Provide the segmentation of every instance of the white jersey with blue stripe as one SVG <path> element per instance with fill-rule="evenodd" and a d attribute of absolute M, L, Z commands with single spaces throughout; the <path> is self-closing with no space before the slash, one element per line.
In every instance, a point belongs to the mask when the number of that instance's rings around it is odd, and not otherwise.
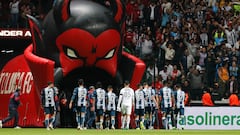
<path fill-rule="evenodd" d="M 144 109 L 145 105 L 145 96 L 146 98 L 145 93 L 142 89 L 139 89 L 135 91 L 135 108 L 138 109 Z"/>
<path fill-rule="evenodd" d="M 109 111 L 114 110 L 116 110 L 116 94 L 112 92 L 108 92 L 106 97 L 107 99 L 107 108 L 105 108 Z"/>
<path fill-rule="evenodd" d="M 83 87 L 79 87 L 77 88 L 78 92 L 77 91 L 78 95 L 77 93 L 78 98 L 76 99 L 78 99 L 77 104 L 77 106 L 86 106 L 87 102 L 87 89 Z"/>
<path fill-rule="evenodd" d="M 152 93 L 151 88 L 144 88 L 143 91 L 144 91 L 146 96 L 145 101 L 145 107 L 152 107 Z"/>
<path fill-rule="evenodd" d="M 171 108 L 172 106 L 172 100 L 173 92 L 171 88 L 167 87 L 164 87 L 160 90 L 159 95 L 162 99 L 161 103 L 162 107 L 167 108 Z"/>
<path fill-rule="evenodd" d="M 178 108 L 184 108 L 185 107 L 184 103 L 185 97 L 185 92 L 181 90 L 178 90 L 174 92 L 175 102 L 176 108 L 180 109 Z"/>
<path fill-rule="evenodd" d="M 44 102 L 45 105 L 43 106 L 48 107 L 55 107 L 55 100 L 54 102 L 55 94 L 55 90 L 53 88 L 47 87 L 45 89 L 44 87 L 45 104 Z"/>
<path fill-rule="evenodd" d="M 105 101 L 106 93 L 104 89 L 100 88 L 99 88 L 95 90 L 95 95 L 94 93 L 95 97 L 96 103 L 95 101 L 96 105 L 96 109 L 104 109 L 105 107 Z"/>
<path fill-rule="evenodd" d="M 151 95 L 155 97 L 156 97 L 156 93 L 157 94 L 155 89 L 151 88 Z M 152 101 L 151 99 L 152 107 L 156 107 L 156 104 L 153 99 Z"/>

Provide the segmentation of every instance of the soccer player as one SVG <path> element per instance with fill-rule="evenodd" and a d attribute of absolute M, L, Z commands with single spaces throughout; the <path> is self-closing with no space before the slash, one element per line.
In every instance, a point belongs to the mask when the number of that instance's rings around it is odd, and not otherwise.
<path fill-rule="evenodd" d="M 48 82 L 48 86 L 41 91 L 41 96 L 42 106 L 44 107 L 45 119 L 45 125 L 47 129 L 48 130 L 53 129 L 53 123 L 55 122 L 56 108 L 56 102 L 58 99 L 56 92 L 54 88 L 54 86 L 53 82 L 49 81 L 51 82 Z"/>
<path fill-rule="evenodd" d="M 97 115 L 96 122 L 97 120 L 96 124 L 96 128 L 98 129 L 100 129 L 98 128 L 103 129 L 103 124 L 104 118 L 105 108 L 106 110 L 105 101 L 106 93 L 104 89 L 102 88 L 102 84 L 101 82 L 97 82 L 96 87 L 97 88 L 94 93 L 96 110 L 96 117 Z"/>
<path fill-rule="evenodd" d="M 157 102 L 155 97 L 156 93 L 155 95 L 155 91 L 156 90 L 152 89 L 151 85 L 149 85 L 149 84 L 145 82 L 144 84 L 144 88 L 143 91 L 144 91 L 146 95 L 145 102 L 145 126 L 149 128 L 147 129 L 153 129 L 153 120 L 152 118 L 154 110 L 155 112 L 155 107 L 157 104 Z M 153 108 L 154 103 L 155 105 Z"/>
<path fill-rule="evenodd" d="M 121 128 L 124 129 L 129 129 L 130 120 L 130 116 L 132 111 L 132 107 L 134 107 L 134 90 L 128 85 L 130 85 L 128 81 L 125 81 L 124 84 L 124 89 L 123 87 L 120 91 L 118 103 L 117 107 L 117 111 L 121 112 L 122 114 L 122 119 L 121 117 L 122 123 L 122 124 Z"/>
<path fill-rule="evenodd" d="M 116 95 L 113 91 L 113 88 L 110 84 L 107 89 L 108 90 L 106 98 L 106 111 L 107 109 L 106 114 L 106 129 L 109 129 L 110 123 L 110 118 L 111 120 L 111 129 L 115 129 L 115 123 L 116 107 Z"/>
<path fill-rule="evenodd" d="M 165 129 L 171 129 L 172 127 L 172 123 L 171 116 L 172 108 L 176 107 L 175 106 L 175 104 L 173 92 L 171 88 L 170 87 L 170 82 L 164 81 L 163 84 L 164 86 L 161 90 L 160 88 L 159 95 L 159 101 L 161 105 L 162 113 L 162 119 L 163 125 Z M 167 121 L 166 119 L 167 116 Z"/>
<path fill-rule="evenodd" d="M 87 90 L 84 86 L 84 81 L 83 79 L 79 79 L 78 81 L 78 85 L 80 85 L 74 89 L 69 105 L 69 108 L 72 109 L 73 105 L 74 102 L 74 107 L 73 111 L 74 110 L 76 114 L 77 125 L 78 123 L 77 129 L 79 130 L 83 130 L 84 128 L 85 117 L 87 101 Z"/>
<path fill-rule="evenodd" d="M 136 116 L 135 117 L 136 129 L 145 129 L 144 122 L 144 117 L 145 111 L 144 113 L 145 104 L 145 100 L 146 96 L 144 90 L 143 92 L 143 88 L 142 84 L 138 84 L 138 88 L 135 92 L 135 112 Z"/>
<path fill-rule="evenodd" d="M 19 129 L 22 128 L 18 126 L 19 118 L 18 110 L 17 110 L 20 104 L 21 104 L 20 99 L 20 90 L 21 89 L 17 88 L 14 93 L 11 94 L 9 103 L 8 108 L 8 114 L 7 118 L 6 118 L 2 120 L 0 120 L 0 128 L 2 128 L 3 124 L 13 119 L 14 117 L 14 127 L 15 129 Z"/>
<path fill-rule="evenodd" d="M 94 86 L 90 86 L 89 89 L 87 99 L 88 102 L 86 103 L 88 103 L 87 108 L 87 120 L 86 124 L 88 129 L 91 129 L 93 127 L 93 123 L 95 120 L 96 115 L 95 110 L 95 105 L 94 94 L 95 88 Z"/>
<path fill-rule="evenodd" d="M 186 92 L 182 91 L 181 86 L 180 84 L 176 84 L 175 87 L 176 90 L 174 92 L 175 103 L 176 107 L 174 111 L 174 124 L 175 128 L 179 128 L 177 126 L 178 121 L 182 121 L 183 123 L 180 125 L 182 125 L 181 129 L 184 129 L 184 124 L 185 124 L 184 119 L 184 109 L 185 93 Z M 179 118 L 178 116 L 179 114 Z"/>

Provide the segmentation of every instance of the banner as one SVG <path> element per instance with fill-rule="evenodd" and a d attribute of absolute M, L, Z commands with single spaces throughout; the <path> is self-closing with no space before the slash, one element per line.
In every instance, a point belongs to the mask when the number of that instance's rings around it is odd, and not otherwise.
<path fill-rule="evenodd" d="M 31 38 L 31 33 L 29 29 L 20 29 L 4 28 L 0 28 L 0 38 L 14 38 L 14 39 L 18 38 L 23 39 L 27 39 Z"/>
<path fill-rule="evenodd" d="M 240 129 L 240 107 L 186 107 L 185 110 L 185 116 L 184 121 L 180 121 L 179 120 L 178 125 L 184 125 L 185 129 L 204 129 L 202 130 L 209 129 L 219 130 L 234 129 Z"/>

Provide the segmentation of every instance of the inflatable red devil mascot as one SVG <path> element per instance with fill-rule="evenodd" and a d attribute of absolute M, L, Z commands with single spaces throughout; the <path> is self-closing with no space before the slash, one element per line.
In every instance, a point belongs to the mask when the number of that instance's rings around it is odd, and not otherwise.
<path fill-rule="evenodd" d="M 120 88 L 124 80 L 129 80 L 131 86 L 134 88 L 141 80 L 145 70 L 145 64 L 139 59 L 123 51 L 122 46 L 124 45 L 123 40 L 123 35 L 125 28 L 125 6 L 122 0 L 109 0 L 109 5 L 95 0 L 58 0 L 46 16 L 42 22 L 40 22 L 32 16 L 28 16 L 29 20 L 29 24 L 32 36 L 32 44 L 28 46 L 24 52 L 24 61 L 30 69 L 28 69 L 32 74 L 32 80 L 34 87 L 35 94 L 32 95 L 38 97 L 41 89 L 45 87 L 48 81 L 52 81 L 62 90 L 72 92 L 73 88 L 76 87 L 76 83 L 79 78 L 83 78 L 87 85 L 95 85 L 96 81 L 101 81 L 104 86 L 111 84 L 111 85 L 115 86 L 115 89 Z M 37 117 L 33 117 L 32 119 L 38 118 L 39 112 L 35 107 Z M 31 102 L 38 106 L 39 102 Z M 33 119 L 31 125 L 36 125 Z M 24 112 L 25 109 L 21 110 Z"/>

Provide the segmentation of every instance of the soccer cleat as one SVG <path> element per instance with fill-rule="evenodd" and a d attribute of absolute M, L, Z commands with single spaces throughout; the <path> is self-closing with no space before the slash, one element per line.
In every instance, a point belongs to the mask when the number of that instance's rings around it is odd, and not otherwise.
<path fill-rule="evenodd" d="M 105 130 L 109 130 L 108 126 L 107 128 L 106 126 Z"/>
<path fill-rule="evenodd" d="M 0 128 L 2 128 L 3 124 L 2 125 L 2 120 L 0 120 Z"/>
<path fill-rule="evenodd" d="M 150 126 L 149 129 L 150 130 L 154 129 L 153 126 Z"/>
<path fill-rule="evenodd" d="M 100 125 L 100 129 L 103 129 L 103 125 L 101 123 Z"/>
<path fill-rule="evenodd" d="M 145 129 L 145 127 L 143 123 L 144 122 L 140 122 L 140 127 L 141 129 Z"/>
<path fill-rule="evenodd" d="M 115 130 L 115 127 L 113 126 L 111 126 L 111 129 Z"/>
<path fill-rule="evenodd" d="M 50 124 L 49 127 L 52 131 L 54 129 L 52 124 Z"/>
<path fill-rule="evenodd" d="M 136 127 L 136 130 L 140 130 L 139 126 L 137 129 Z"/>
<path fill-rule="evenodd" d="M 49 126 L 48 128 L 47 126 L 46 130 L 50 130 Z"/>
<path fill-rule="evenodd" d="M 21 129 L 21 127 L 17 126 L 15 127 L 13 128 L 15 129 Z"/>

